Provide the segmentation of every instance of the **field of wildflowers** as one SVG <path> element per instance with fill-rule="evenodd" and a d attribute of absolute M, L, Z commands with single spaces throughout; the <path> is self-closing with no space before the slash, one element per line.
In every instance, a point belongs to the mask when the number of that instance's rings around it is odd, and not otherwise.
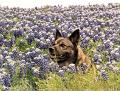
<path fill-rule="evenodd" d="M 37 7 L 28 9 L 16 7 L 17 8 L 0 7 L 0 91 L 120 91 L 120 4 L 111 4 L 111 3 L 106 6 L 104 5 L 72 6 L 67 7 L 57 6 L 47 6 L 39 8 Z M 74 64 L 70 64 L 69 67 L 65 67 L 62 69 L 55 63 L 52 62 L 49 57 L 48 48 L 54 40 L 54 36 L 56 29 L 59 29 L 63 35 L 63 36 L 67 36 L 77 28 L 81 29 L 80 30 L 80 46 L 84 51 L 90 58 L 95 65 L 96 69 L 95 75 L 92 68 L 87 74 L 81 74 L 76 73 Z"/>

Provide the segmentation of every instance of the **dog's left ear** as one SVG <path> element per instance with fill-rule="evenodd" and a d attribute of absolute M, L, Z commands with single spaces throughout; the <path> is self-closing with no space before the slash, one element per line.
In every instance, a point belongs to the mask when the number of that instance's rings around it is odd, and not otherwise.
<path fill-rule="evenodd" d="M 56 31 L 55 40 L 56 40 L 60 37 L 62 37 L 62 35 L 57 28 Z"/>
<path fill-rule="evenodd" d="M 77 45 L 79 41 L 80 36 L 79 31 L 79 29 L 76 29 L 69 37 L 69 38 L 72 43 Z"/>

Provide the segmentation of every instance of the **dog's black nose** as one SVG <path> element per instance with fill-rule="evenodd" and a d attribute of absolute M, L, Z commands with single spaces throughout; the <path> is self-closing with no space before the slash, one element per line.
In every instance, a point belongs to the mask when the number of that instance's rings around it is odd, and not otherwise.
<path fill-rule="evenodd" d="M 50 53 L 54 53 L 54 48 L 50 47 L 49 50 Z"/>

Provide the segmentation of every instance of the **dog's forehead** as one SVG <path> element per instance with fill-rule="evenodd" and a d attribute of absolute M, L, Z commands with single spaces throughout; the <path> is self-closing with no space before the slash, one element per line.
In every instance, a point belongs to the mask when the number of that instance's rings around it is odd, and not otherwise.
<path fill-rule="evenodd" d="M 59 44 L 63 43 L 69 46 L 73 46 L 72 42 L 67 38 L 60 37 L 62 38 L 58 38 L 55 42 L 55 44 Z"/>

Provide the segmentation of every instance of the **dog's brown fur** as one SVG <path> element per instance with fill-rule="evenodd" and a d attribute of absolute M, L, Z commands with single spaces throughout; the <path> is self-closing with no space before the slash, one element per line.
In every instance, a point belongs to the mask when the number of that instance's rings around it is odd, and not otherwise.
<path fill-rule="evenodd" d="M 57 29 L 56 32 L 55 41 L 51 48 L 49 48 L 49 51 L 51 59 L 55 62 L 57 62 L 60 67 L 67 66 L 71 63 L 74 63 L 76 67 L 76 70 L 78 66 L 84 63 L 87 65 L 86 73 L 87 71 L 91 66 L 91 62 L 88 57 L 88 56 L 84 54 L 84 53 L 80 47 L 79 42 L 78 44 L 79 40 L 79 36 L 80 37 L 79 33 L 79 29 L 75 30 L 69 37 L 63 37 L 59 31 Z"/>

